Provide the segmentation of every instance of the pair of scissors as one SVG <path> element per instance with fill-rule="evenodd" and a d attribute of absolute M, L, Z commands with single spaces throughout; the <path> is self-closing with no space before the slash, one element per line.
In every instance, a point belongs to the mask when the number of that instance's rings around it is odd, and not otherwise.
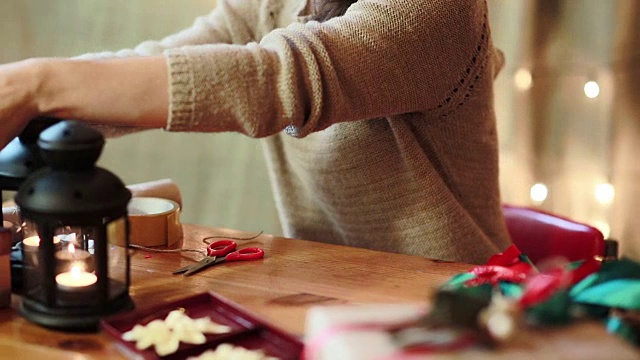
<path fill-rule="evenodd" d="M 207 256 L 195 264 L 183 267 L 173 272 L 173 275 L 182 273 L 185 276 L 189 276 L 207 268 L 227 261 L 244 261 L 260 259 L 264 257 L 264 253 L 263 249 L 253 247 L 236 250 L 237 247 L 237 243 L 231 240 L 220 240 L 209 244 L 206 251 Z"/>

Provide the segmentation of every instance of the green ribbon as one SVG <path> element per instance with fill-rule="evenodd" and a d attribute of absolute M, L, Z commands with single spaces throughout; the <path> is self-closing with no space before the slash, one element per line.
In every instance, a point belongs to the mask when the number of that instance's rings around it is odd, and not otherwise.
<path fill-rule="evenodd" d="M 599 305 L 613 308 L 640 311 L 640 279 L 614 279 L 609 281 L 590 286 L 574 294 L 573 298 L 575 302 L 595 305 Z"/>
<path fill-rule="evenodd" d="M 523 293 L 524 289 L 524 287 L 520 284 L 519 284 L 501 281 L 498 285 L 500 291 L 505 297 L 510 298 L 517 299 L 521 297 Z"/>
<path fill-rule="evenodd" d="M 608 319 L 606 323 L 606 327 L 608 332 L 619 336 L 631 343 L 637 346 L 640 346 L 640 335 L 630 326 L 623 321 L 619 317 L 613 316 Z"/>
<path fill-rule="evenodd" d="M 531 307 L 526 310 L 527 318 L 528 322 L 534 325 L 561 325 L 568 324 L 572 319 L 572 313 L 570 309 L 573 303 L 568 291 L 558 291 L 545 301 Z"/>
<path fill-rule="evenodd" d="M 575 302 L 636 311 L 640 310 L 640 264 L 628 259 L 622 259 L 617 261 L 603 263 L 601 269 L 596 273 L 590 275 L 574 286 L 570 291 L 570 295 Z"/>
<path fill-rule="evenodd" d="M 455 275 L 447 281 L 448 282 L 443 285 L 443 288 L 459 288 L 463 286 L 465 282 L 474 278 L 476 278 L 476 275 L 471 273 L 465 272 L 467 273 L 462 273 Z"/>
<path fill-rule="evenodd" d="M 434 303 L 433 311 L 426 316 L 427 323 L 433 326 L 457 326 L 474 328 L 477 327 L 477 319 L 480 312 L 489 305 L 493 292 L 493 288 L 491 284 L 484 284 L 478 286 L 468 287 L 462 286 L 456 287 L 450 286 L 442 288 L 437 292 Z"/>

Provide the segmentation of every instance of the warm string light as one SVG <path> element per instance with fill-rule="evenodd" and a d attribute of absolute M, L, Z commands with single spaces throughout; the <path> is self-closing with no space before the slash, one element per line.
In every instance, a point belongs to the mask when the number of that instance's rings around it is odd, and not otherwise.
<path fill-rule="evenodd" d="M 600 92 L 600 88 L 597 82 L 593 81 L 588 81 L 584 86 L 584 92 L 587 97 L 591 99 L 597 98 Z"/>
<path fill-rule="evenodd" d="M 594 193 L 596 199 L 600 204 L 605 205 L 609 205 L 613 202 L 615 195 L 615 189 L 613 185 L 608 183 L 604 183 L 596 185 Z"/>
<path fill-rule="evenodd" d="M 514 78 L 514 83 L 517 89 L 521 91 L 527 91 L 532 87 L 533 81 L 531 72 L 525 68 L 521 68 L 516 71 Z"/>
<path fill-rule="evenodd" d="M 548 189 L 546 185 L 542 183 L 536 183 L 531 187 L 530 192 L 530 197 L 533 202 L 539 204 L 545 201 L 548 195 Z"/>
<path fill-rule="evenodd" d="M 577 88 L 573 91 L 577 92 L 581 91 L 587 99 L 597 99 L 601 98 L 602 87 L 602 82 L 596 81 L 596 77 L 592 75 L 585 75 L 583 71 L 582 74 L 572 74 L 576 80 L 580 78 L 584 80 L 578 80 L 582 85 L 582 89 Z M 597 183 L 593 189 L 593 195 L 596 203 L 605 209 L 612 205 L 615 198 L 615 187 L 609 183 Z M 512 83 L 516 91 L 523 92 L 529 91 L 534 85 L 533 73 L 533 69 L 524 66 L 517 69 L 513 74 Z M 539 182 L 532 185 L 529 192 L 530 202 L 535 205 L 540 205 L 547 201 L 549 196 L 549 188 L 543 183 Z M 602 219 L 592 222 L 593 226 L 603 233 L 605 238 L 609 237 L 611 230 L 608 220 Z M 551 72 L 547 73 L 544 68 L 536 69 L 536 74 L 544 77 L 551 76 L 555 76 Z"/>
<path fill-rule="evenodd" d="M 533 77 L 531 71 L 528 69 L 523 67 L 518 69 L 515 73 L 513 79 L 514 84 L 517 89 L 522 92 L 527 91 L 531 89 L 533 85 Z M 600 94 L 600 85 L 595 81 L 591 80 L 586 82 L 583 87 L 583 91 L 586 97 L 592 99 L 597 98 Z"/>
<path fill-rule="evenodd" d="M 595 186 L 594 195 L 597 202 L 603 205 L 610 205 L 613 201 L 615 197 L 615 187 L 609 183 L 600 183 Z M 546 185 L 542 183 L 535 183 L 530 190 L 530 197 L 533 202 L 538 205 L 542 203 L 547 199 L 549 191 Z M 605 239 L 609 237 L 611 232 L 610 224 L 606 221 L 603 220 L 593 221 L 593 226 L 599 230 L 603 235 Z"/>
<path fill-rule="evenodd" d="M 610 205 L 613 201 L 615 197 L 615 188 L 612 184 L 608 183 L 602 183 L 595 186 L 594 195 L 596 199 L 600 204 L 605 205 Z M 546 185 L 542 183 L 536 183 L 531 187 L 530 192 L 530 196 L 531 200 L 537 203 L 544 202 L 548 196 L 548 189 Z"/>

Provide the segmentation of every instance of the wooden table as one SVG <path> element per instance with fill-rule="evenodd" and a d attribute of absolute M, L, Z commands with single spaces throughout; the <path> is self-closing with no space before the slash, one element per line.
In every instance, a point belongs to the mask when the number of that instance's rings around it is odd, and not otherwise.
<path fill-rule="evenodd" d="M 130 292 L 138 308 L 155 305 L 211 290 L 239 304 L 274 325 L 297 335 L 303 335 L 306 310 L 312 306 L 351 303 L 422 303 L 428 300 L 436 288 L 452 275 L 469 269 L 470 265 L 442 262 L 416 257 L 262 235 L 254 240 L 238 241 L 241 246 L 259 246 L 264 248 L 266 255 L 263 260 L 225 264 L 190 277 L 172 276 L 170 272 L 203 257 L 195 253 L 154 253 L 137 250 L 132 259 L 132 284 Z M 13 309 L 0 310 L 0 359 L 116 359 L 125 357 L 111 337 L 104 333 L 92 334 L 67 333 L 45 329 L 31 323 L 17 315 L 18 298 L 14 297 Z M 640 352 L 614 336 L 607 334 L 602 326 L 593 323 L 531 333 L 526 344 L 494 352 L 485 352 L 482 356 L 504 358 L 536 358 L 540 355 L 562 355 L 566 358 L 598 358 L 597 354 L 608 354 L 607 358 L 624 359 L 639 359 Z M 247 237 L 253 234 L 230 230 L 184 225 L 183 248 L 204 249 L 203 238 L 212 235 Z"/>

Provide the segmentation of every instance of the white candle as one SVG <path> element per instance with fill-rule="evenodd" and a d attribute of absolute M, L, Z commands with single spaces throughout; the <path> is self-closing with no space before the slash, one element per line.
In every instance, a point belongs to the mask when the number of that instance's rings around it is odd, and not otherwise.
<path fill-rule="evenodd" d="M 76 264 L 71 267 L 70 271 L 62 273 L 56 276 L 56 282 L 60 290 L 75 291 L 80 291 L 89 289 L 89 287 L 97 282 L 97 275 L 87 272 L 83 270 L 81 265 Z"/>
<path fill-rule="evenodd" d="M 40 244 L 40 240 L 39 236 L 30 236 L 32 237 L 25 238 L 22 242 L 25 248 L 25 250 L 32 250 L 36 251 Z M 56 237 L 53 238 L 54 245 L 59 244 L 60 242 L 60 238 Z"/>
<path fill-rule="evenodd" d="M 31 236 L 22 240 L 22 247 L 24 256 L 23 260 L 26 266 L 39 266 L 39 248 L 41 240 L 38 236 Z M 54 237 L 53 240 L 55 249 L 61 247 L 61 242 L 58 237 Z"/>
<path fill-rule="evenodd" d="M 90 258 L 91 254 L 87 251 L 82 249 L 77 249 L 73 244 L 69 244 L 66 249 L 56 252 L 56 258 L 59 260 L 65 260 L 70 261 L 68 260 L 83 262 Z"/>
<path fill-rule="evenodd" d="M 81 249 L 77 249 L 73 244 L 69 244 L 66 249 L 61 250 L 56 252 L 55 254 L 57 265 L 58 272 L 68 271 L 73 264 L 81 264 L 85 270 L 91 272 L 93 269 L 93 263 L 91 255 L 88 251 Z"/>

